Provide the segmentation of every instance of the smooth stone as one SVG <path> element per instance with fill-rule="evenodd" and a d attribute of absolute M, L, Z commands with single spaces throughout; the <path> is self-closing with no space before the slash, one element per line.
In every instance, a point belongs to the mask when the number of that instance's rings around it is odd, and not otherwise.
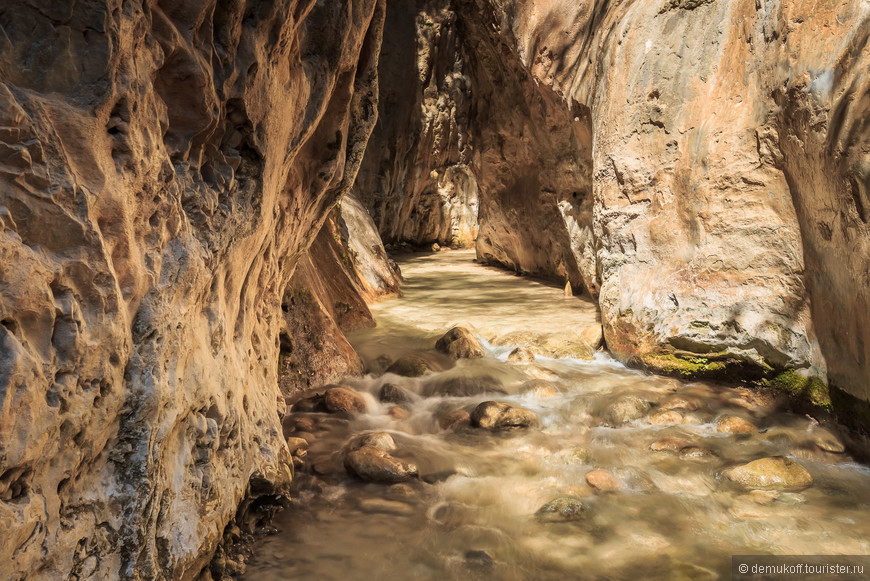
<path fill-rule="evenodd" d="M 303 438 L 297 437 L 288 437 L 286 440 L 290 454 L 301 458 L 307 455 L 309 447 L 309 442 Z"/>
<path fill-rule="evenodd" d="M 697 446 L 691 446 L 680 449 L 679 453 L 680 459 L 702 461 L 712 461 L 717 459 L 718 457 L 714 452 L 706 448 Z"/>
<path fill-rule="evenodd" d="M 525 428 L 537 426 L 538 422 L 537 415 L 531 410 L 493 401 L 487 401 L 478 405 L 471 414 L 472 424 L 483 429 L 496 430 L 501 430 L 517 428 Z"/>
<path fill-rule="evenodd" d="M 374 498 L 360 499 L 357 504 L 361 511 L 367 513 L 378 513 L 396 516 L 410 516 L 414 514 L 414 508 L 405 503 L 399 501 Z"/>
<path fill-rule="evenodd" d="M 471 377 L 465 376 L 456 376 L 445 379 L 437 378 L 426 383 L 423 388 L 423 394 L 428 397 L 437 396 L 465 397 L 489 393 L 506 393 L 501 382 L 492 376 L 484 375 Z"/>
<path fill-rule="evenodd" d="M 725 416 L 720 419 L 717 424 L 717 430 L 722 433 L 728 433 L 738 435 L 754 434 L 757 431 L 757 427 L 749 421 L 737 416 Z"/>
<path fill-rule="evenodd" d="M 588 509 L 580 500 L 570 497 L 562 497 L 553 500 L 545 504 L 535 513 L 538 520 L 542 522 L 569 522 L 583 519 Z"/>
<path fill-rule="evenodd" d="M 837 454 L 841 454 L 845 452 L 845 447 L 837 437 L 829 431 L 823 428 L 816 428 L 811 433 L 811 437 L 814 444 L 820 449 L 824 451 Z"/>
<path fill-rule="evenodd" d="M 446 333 L 436 342 L 435 349 L 440 352 L 447 354 L 457 359 L 470 358 L 480 358 L 484 357 L 484 351 L 480 342 L 468 328 L 464 326 L 455 326 Z"/>
<path fill-rule="evenodd" d="M 533 351 L 524 347 L 517 347 L 507 356 L 507 361 L 511 363 L 529 363 L 535 361 L 535 355 Z"/>
<path fill-rule="evenodd" d="M 390 365 L 385 372 L 407 377 L 420 377 L 436 370 L 434 366 L 423 357 L 416 355 L 406 355 L 401 357 Z"/>
<path fill-rule="evenodd" d="M 407 419 L 411 416 L 411 412 L 403 407 L 397 406 L 392 406 L 388 411 L 388 415 L 395 419 L 402 420 Z"/>
<path fill-rule="evenodd" d="M 763 458 L 738 466 L 723 471 L 722 476 L 748 489 L 771 489 L 793 491 L 805 489 L 813 484 L 812 476 L 808 473 L 804 467 L 787 457 L 779 456 Z"/>
<path fill-rule="evenodd" d="M 675 395 L 667 398 L 660 404 L 660 408 L 669 410 L 682 409 L 688 411 L 696 411 L 702 407 L 702 402 L 698 398 Z"/>
<path fill-rule="evenodd" d="M 364 446 L 372 446 L 390 452 L 397 450 L 397 446 L 391 434 L 383 431 L 362 433 L 356 437 L 350 442 L 346 448 L 347 451 L 351 451 L 356 450 Z"/>
<path fill-rule="evenodd" d="M 594 350 L 599 348 L 602 345 L 604 338 L 602 325 L 595 324 L 587 327 L 580 331 L 579 336 L 581 340 Z"/>
<path fill-rule="evenodd" d="M 560 392 L 554 383 L 545 380 L 535 379 L 523 384 L 520 389 L 520 394 L 541 398 L 548 398 L 557 396 Z"/>
<path fill-rule="evenodd" d="M 621 486 L 620 483 L 614 475 L 608 471 L 601 469 L 594 469 L 586 474 L 585 478 L 587 483 L 593 488 L 601 492 L 610 492 L 618 490 Z"/>
<path fill-rule="evenodd" d="M 650 423 L 656 425 L 666 425 L 679 424 L 683 423 L 684 418 L 682 414 L 673 410 L 659 410 L 649 416 Z"/>
<path fill-rule="evenodd" d="M 675 437 L 665 437 L 653 442 L 650 446 L 650 450 L 658 452 L 663 451 L 669 451 L 678 452 L 683 449 L 691 447 L 695 444 L 692 441 Z"/>
<path fill-rule="evenodd" d="M 589 464 L 592 460 L 592 453 L 588 448 L 580 447 L 572 450 L 568 453 L 565 459 L 568 464 Z"/>
<path fill-rule="evenodd" d="M 438 419 L 439 426 L 444 430 L 455 430 L 462 427 L 469 426 L 471 422 L 470 414 L 466 410 L 456 409 L 445 414 Z"/>
<path fill-rule="evenodd" d="M 359 413 L 363 413 L 367 411 L 367 405 L 365 399 L 358 393 L 350 389 L 342 387 L 336 387 L 327 390 L 324 396 L 324 403 L 325 407 L 330 413 L 334 413 L 346 415 L 351 415 Z"/>
<path fill-rule="evenodd" d="M 604 419 L 611 424 L 615 425 L 624 424 L 642 417 L 648 412 L 651 406 L 647 401 L 635 396 L 621 396 L 606 408 L 603 415 Z"/>
<path fill-rule="evenodd" d="M 378 395 L 379 401 L 386 403 L 394 403 L 399 404 L 412 402 L 414 398 L 409 391 L 402 387 L 391 383 L 384 383 L 381 387 Z"/>
<path fill-rule="evenodd" d="M 346 469 L 350 474 L 367 481 L 385 483 L 395 483 L 408 481 L 416 477 L 418 473 L 416 465 L 397 459 L 384 450 L 372 445 L 365 445 L 347 453 L 344 464 Z"/>

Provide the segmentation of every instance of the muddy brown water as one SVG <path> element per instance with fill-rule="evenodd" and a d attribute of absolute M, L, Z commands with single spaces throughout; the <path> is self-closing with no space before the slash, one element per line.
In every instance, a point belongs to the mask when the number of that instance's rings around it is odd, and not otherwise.
<path fill-rule="evenodd" d="M 310 451 L 296 477 L 292 506 L 278 515 L 273 523 L 279 532 L 259 542 L 244 579 L 258 581 L 297 579 L 338 580 L 547 579 L 729 579 L 731 554 L 870 554 L 870 470 L 845 455 L 823 451 L 815 442 L 819 433 L 812 418 L 785 412 L 740 389 L 651 376 L 624 367 L 603 352 L 588 360 L 537 358 L 532 364 L 512 364 L 505 361 L 513 346 L 494 346 L 485 340 L 486 358 L 460 361 L 454 367 L 416 380 L 383 373 L 383 354 L 395 359 L 404 353 L 430 353 L 437 338 L 456 322 L 470 323 L 483 340 L 515 331 L 570 331 L 597 322 L 595 305 L 578 298 L 565 299 L 562 290 L 473 263 L 473 252 L 455 251 L 405 257 L 400 263 L 406 280 L 403 297 L 373 305 L 377 328 L 354 334 L 351 340 L 373 373 L 342 382 L 365 395 L 370 411 L 349 420 L 310 412 Z M 393 456 L 417 463 L 422 479 L 394 485 L 365 483 L 348 476 L 342 465 L 342 449 L 353 436 L 370 431 L 389 431 L 399 448 Z M 780 455 L 791 457 L 812 474 L 814 485 L 801 491 L 750 492 L 722 478 L 723 469 L 759 458 Z M 541 424 L 535 428 L 492 433 L 473 428 L 442 430 L 436 418 L 448 409 L 469 408 L 488 399 L 534 410 Z M 506 393 L 456 397 L 419 397 L 406 406 L 410 417 L 396 419 L 376 396 L 386 381 L 421 395 L 427 386 L 452 377 L 496 377 Z M 547 522 L 535 516 L 539 508 L 558 497 L 578 499 L 586 509 L 577 521 Z M 650 412 L 622 425 L 603 420 L 613 402 L 628 394 L 650 402 Z M 747 435 L 720 433 L 716 424 L 724 415 L 748 419 L 759 430 Z M 604 494 L 587 485 L 586 474 L 595 468 L 611 472 L 618 489 Z M 650 445 L 666 437 L 682 438 L 704 453 L 652 451 Z M 657 425 L 649 417 L 679 399 L 680 424 Z M 556 391 L 524 393 L 532 380 L 545 380 Z"/>

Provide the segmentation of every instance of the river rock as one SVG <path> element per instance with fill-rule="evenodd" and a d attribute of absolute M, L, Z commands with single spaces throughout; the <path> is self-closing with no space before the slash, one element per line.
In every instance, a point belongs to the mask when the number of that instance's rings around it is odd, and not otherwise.
<path fill-rule="evenodd" d="M 839 439 L 831 432 L 823 428 L 816 428 L 811 433 L 812 442 L 820 449 L 824 451 L 837 454 L 841 454 L 845 452 L 845 447 Z"/>
<path fill-rule="evenodd" d="M 488 393 L 505 393 L 502 382 L 496 378 L 488 375 L 480 376 L 456 376 L 445 378 L 437 377 L 430 380 L 424 385 L 422 392 L 425 397 L 437 396 L 466 397 Z"/>
<path fill-rule="evenodd" d="M 413 401 L 414 397 L 409 390 L 397 385 L 390 383 L 384 383 L 381 387 L 378 394 L 379 401 L 386 403 L 404 404 Z"/>
<path fill-rule="evenodd" d="M 650 415 L 649 418 L 650 423 L 656 425 L 666 425 L 679 424 L 683 423 L 684 419 L 683 415 L 677 411 L 674 410 L 660 409 Z"/>
<path fill-rule="evenodd" d="M 398 406 L 393 406 L 388 409 L 388 414 L 395 419 L 399 420 L 403 420 L 408 418 L 412 415 L 410 411 L 404 407 Z"/>
<path fill-rule="evenodd" d="M 667 451 L 678 452 L 685 448 L 689 448 L 695 444 L 691 441 L 686 439 L 675 437 L 665 437 L 653 442 L 650 446 L 650 450 L 655 451 Z"/>
<path fill-rule="evenodd" d="M 523 395 L 539 398 L 549 398 L 557 396 L 560 392 L 555 383 L 546 380 L 538 379 L 534 379 L 523 384 L 520 388 L 520 394 Z"/>
<path fill-rule="evenodd" d="M 440 352 L 450 355 L 456 359 L 469 358 L 480 358 L 484 357 L 484 351 L 480 342 L 468 328 L 464 326 L 455 326 L 442 336 L 436 343 L 435 348 Z"/>
<path fill-rule="evenodd" d="M 507 361 L 511 363 L 529 363 L 535 361 L 535 355 L 533 351 L 525 347 L 517 347 L 508 354 Z"/>
<path fill-rule="evenodd" d="M 586 474 L 585 479 L 588 484 L 597 491 L 602 492 L 612 492 L 621 488 L 621 484 L 617 478 L 609 471 L 601 469 L 594 469 Z"/>
<path fill-rule="evenodd" d="M 427 374 L 438 370 L 432 362 L 418 355 L 405 355 L 393 362 L 386 370 L 386 372 L 406 377 L 421 377 Z"/>
<path fill-rule="evenodd" d="M 383 431 L 377 431 L 364 433 L 352 439 L 345 449 L 347 453 L 365 446 L 371 446 L 389 452 L 396 451 L 398 448 L 391 434 Z"/>
<path fill-rule="evenodd" d="M 620 425 L 643 417 L 649 410 L 651 406 L 649 402 L 636 396 L 628 395 L 619 398 L 608 406 L 603 413 L 603 418 L 609 423 L 613 425 Z"/>
<path fill-rule="evenodd" d="M 567 522 L 581 520 L 586 516 L 588 509 L 580 500 L 572 497 L 560 497 L 549 502 L 542 506 L 535 514 L 539 521 L 548 523 L 555 522 Z"/>
<path fill-rule="evenodd" d="M 457 409 L 448 412 L 438 418 L 439 427 L 444 430 L 455 430 L 462 427 L 469 426 L 471 422 L 471 417 L 468 411 Z"/>
<path fill-rule="evenodd" d="M 703 405 L 700 399 L 694 397 L 677 395 L 674 395 L 664 399 L 660 405 L 660 408 L 670 410 L 677 410 L 696 411 Z"/>
<path fill-rule="evenodd" d="M 748 463 L 730 468 L 721 473 L 724 477 L 748 489 L 771 489 L 793 491 L 801 490 L 813 484 L 812 476 L 798 463 L 786 457 L 778 456 L 759 459 Z"/>
<path fill-rule="evenodd" d="M 295 437 L 287 437 L 287 443 L 288 449 L 293 456 L 303 457 L 307 454 L 309 447 L 309 442 L 303 438 Z"/>
<path fill-rule="evenodd" d="M 328 412 L 348 416 L 366 412 L 368 407 L 365 400 L 362 395 L 355 391 L 344 387 L 336 387 L 327 390 L 323 397 L 324 406 Z"/>
<path fill-rule="evenodd" d="M 346 455 L 344 465 L 349 473 L 363 480 L 384 483 L 390 483 L 405 482 L 418 476 L 418 468 L 412 463 L 408 463 L 394 457 L 385 450 L 373 445 L 364 445 L 357 449 L 349 451 Z"/>
<path fill-rule="evenodd" d="M 515 428 L 537 427 L 538 421 L 537 415 L 531 410 L 493 401 L 487 401 L 478 405 L 471 414 L 471 421 L 474 426 L 491 430 L 503 430 Z"/>
<path fill-rule="evenodd" d="M 715 460 L 719 457 L 716 453 L 709 449 L 701 446 L 690 446 L 679 449 L 679 458 L 686 460 L 691 460 L 705 462 L 710 462 Z"/>
<path fill-rule="evenodd" d="M 590 347 L 594 350 L 597 350 L 602 344 L 604 339 L 602 326 L 599 324 L 595 324 L 587 327 L 580 331 L 579 338 Z"/>
<path fill-rule="evenodd" d="M 737 416 L 725 416 L 720 419 L 717 424 L 717 432 L 741 435 L 753 434 L 757 431 L 757 427 L 749 421 Z"/>

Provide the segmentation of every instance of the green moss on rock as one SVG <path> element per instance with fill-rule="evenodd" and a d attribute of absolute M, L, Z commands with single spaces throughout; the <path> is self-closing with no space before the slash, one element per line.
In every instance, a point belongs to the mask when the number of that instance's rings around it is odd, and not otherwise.
<path fill-rule="evenodd" d="M 790 369 L 779 373 L 770 383 L 772 387 L 784 391 L 794 398 L 799 399 L 803 399 L 815 406 L 822 408 L 829 412 L 833 409 L 829 390 L 827 385 L 817 377 L 806 377 Z"/>

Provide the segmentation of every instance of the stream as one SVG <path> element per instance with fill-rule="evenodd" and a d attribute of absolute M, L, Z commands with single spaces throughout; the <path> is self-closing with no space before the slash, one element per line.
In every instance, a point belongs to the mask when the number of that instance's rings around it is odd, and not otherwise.
<path fill-rule="evenodd" d="M 574 357 L 562 339 L 599 322 L 596 306 L 587 299 L 565 297 L 562 289 L 476 264 L 472 250 L 408 255 L 399 261 L 405 278 L 403 296 L 371 306 L 378 326 L 349 336 L 371 373 L 340 384 L 359 393 L 367 411 L 349 414 L 323 413 L 312 403 L 295 405 L 289 418 L 290 436 L 305 439 L 309 448 L 297 467 L 291 506 L 276 516 L 273 523 L 279 532 L 260 541 L 243 579 L 258 581 L 294 579 L 341 580 L 548 579 L 730 579 L 731 554 L 870 554 L 870 471 L 843 451 L 839 440 L 810 417 L 784 411 L 778 399 L 744 389 L 653 376 L 627 368 L 602 351 Z M 399 461 L 415 465 L 417 476 L 396 483 L 368 482 L 348 474 L 345 457 L 367 437 Z M 726 476 L 729 469 L 761 458 L 778 458 L 809 473 L 813 484 L 752 487 Z M 468 419 L 484 401 L 495 401 L 533 412 L 527 426 L 498 430 L 469 426 Z M 466 324 L 483 345 L 484 357 L 456 360 L 432 349 L 440 336 L 457 324 Z M 539 341 L 544 334 L 561 358 L 538 355 L 531 362 L 509 354 L 526 340 Z M 404 377 L 385 370 L 406 355 L 434 369 L 419 377 Z"/>

